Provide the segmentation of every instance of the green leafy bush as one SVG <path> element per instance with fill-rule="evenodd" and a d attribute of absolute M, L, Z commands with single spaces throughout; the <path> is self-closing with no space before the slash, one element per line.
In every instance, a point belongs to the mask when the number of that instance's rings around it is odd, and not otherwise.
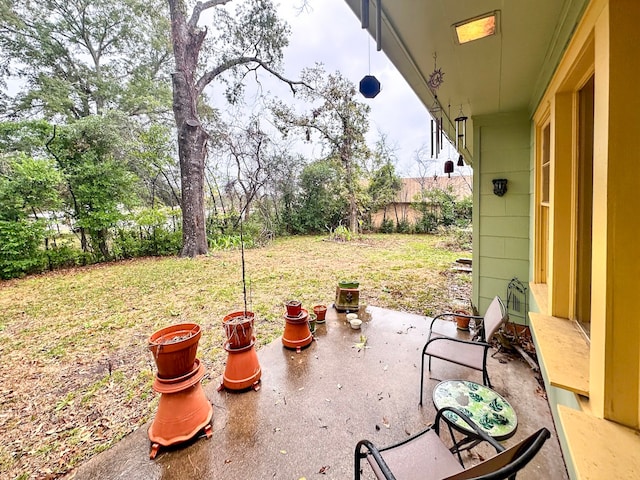
<path fill-rule="evenodd" d="M 20 277 L 26 274 L 42 271 L 44 266 L 45 258 L 39 248 L 43 241 L 45 233 L 44 222 L 24 220 L 15 221 L 0 221 L 0 278 L 5 279 Z"/>
<path fill-rule="evenodd" d="M 415 233 L 432 233 L 436 230 L 438 223 L 438 219 L 434 214 L 429 212 L 424 212 L 421 217 L 416 223 L 415 228 Z"/>
<path fill-rule="evenodd" d="M 347 242 L 351 241 L 353 236 L 351 231 L 347 227 L 340 225 L 331 232 L 329 236 L 331 240 L 336 241 Z"/>
<path fill-rule="evenodd" d="M 61 243 L 63 244 L 51 247 L 45 251 L 49 270 L 54 270 L 62 268 L 67 268 L 92 263 L 91 255 L 83 252 L 79 249 L 68 243 Z"/>
<path fill-rule="evenodd" d="M 402 233 L 404 234 L 411 233 L 412 229 L 411 225 L 409 221 L 405 219 L 397 221 L 396 229 L 397 233 Z"/>
<path fill-rule="evenodd" d="M 171 231 L 165 228 L 159 227 L 153 227 L 146 229 L 139 227 L 131 228 L 119 228 L 114 236 L 112 249 L 114 257 L 119 259 L 132 258 L 144 256 L 158 256 L 177 255 L 180 250 L 182 242 L 181 231 Z"/>
<path fill-rule="evenodd" d="M 380 228 L 380 232 L 383 233 L 393 233 L 394 229 L 394 223 L 392 219 L 384 219 L 381 224 Z"/>

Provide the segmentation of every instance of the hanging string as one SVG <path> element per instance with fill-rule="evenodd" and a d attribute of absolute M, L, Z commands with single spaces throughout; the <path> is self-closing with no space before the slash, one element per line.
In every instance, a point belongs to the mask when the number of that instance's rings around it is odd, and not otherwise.
<path fill-rule="evenodd" d="M 245 318 L 247 314 L 247 296 L 245 276 L 245 261 L 244 250 L 243 227 L 242 216 L 240 219 L 240 228 L 241 250 L 242 277 L 243 289 L 244 311 Z"/>
<path fill-rule="evenodd" d="M 365 30 L 366 35 L 367 37 L 368 57 L 368 73 L 370 76 L 371 72 L 371 54 L 370 50 L 371 42 L 367 31 Z"/>

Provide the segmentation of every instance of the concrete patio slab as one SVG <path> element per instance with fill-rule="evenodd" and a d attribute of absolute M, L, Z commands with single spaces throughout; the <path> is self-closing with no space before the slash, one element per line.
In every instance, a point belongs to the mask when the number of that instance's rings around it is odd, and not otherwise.
<path fill-rule="evenodd" d="M 241 392 L 216 391 L 218 380 L 207 385 L 205 391 L 214 408 L 213 435 L 211 439 L 199 438 L 175 448 L 162 448 L 155 461 L 149 459 L 148 426 L 131 434 L 111 449 L 95 457 L 72 474 L 74 479 L 288 479 L 353 479 L 353 451 L 357 441 L 366 438 L 381 446 L 391 444 L 419 431 L 431 423 L 435 415 L 430 395 L 433 388 L 440 380 L 459 378 L 482 382 L 481 373 L 435 359 L 430 378 L 427 371 L 424 407 L 418 407 L 421 351 L 426 339 L 429 322 L 426 317 L 373 307 L 362 307 L 359 316 L 365 320 L 361 330 L 353 330 L 345 321 L 345 315 L 331 308 L 327 312 L 327 322 L 317 328 L 316 341 L 300 352 L 284 348 L 278 339 L 258 352 L 262 373 L 261 390 Z M 489 373 L 494 387 L 517 411 L 519 425 L 515 435 L 503 443 L 509 446 L 545 425 L 552 433 L 552 437 L 533 461 L 518 477 L 524 479 L 566 479 L 567 475 L 547 402 L 529 365 L 517 357 L 499 353 L 489 360 Z M 366 348 L 357 348 L 362 336 L 367 337 Z"/>

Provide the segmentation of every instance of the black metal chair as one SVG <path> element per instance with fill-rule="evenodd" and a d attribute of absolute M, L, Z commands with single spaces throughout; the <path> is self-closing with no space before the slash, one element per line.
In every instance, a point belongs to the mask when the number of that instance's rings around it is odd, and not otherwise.
<path fill-rule="evenodd" d="M 484 316 L 465 315 L 458 313 L 445 313 L 435 316 L 431 323 L 428 339 L 422 351 L 420 395 L 420 406 L 422 402 L 424 383 L 424 372 L 425 356 L 429 357 L 428 367 L 431 372 L 431 361 L 433 357 L 482 371 L 484 385 L 491 387 L 491 383 L 487 372 L 486 363 L 488 351 L 491 346 L 491 340 L 496 333 L 508 319 L 508 313 L 500 297 L 496 296 L 489 306 Z M 476 338 L 468 340 L 448 336 L 437 329 L 437 322 L 448 316 L 462 316 L 474 319 L 478 322 Z"/>
<path fill-rule="evenodd" d="M 354 459 L 355 463 L 355 480 L 360 480 L 362 472 L 362 460 L 366 459 L 371 467 L 377 479 L 394 480 L 484 480 L 515 479 L 517 472 L 527 465 L 550 436 L 550 432 L 546 428 L 542 428 L 517 444 L 507 449 L 484 432 L 462 412 L 451 407 L 446 407 L 437 412 L 434 424 L 427 429 L 397 444 L 379 449 L 368 440 L 362 440 L 356 444 Z M 448 448 L 440 437 L 440 424 L 445 412 L 452 412 L 461 417 L 473 430 L 476 434 L 468 434 L 472 443 L 488 442 L 496 451 L 496 455 L 465 469 L 459 450 Z M 452 440 L 456 443 L 451 426 L 447 423 Z"/>

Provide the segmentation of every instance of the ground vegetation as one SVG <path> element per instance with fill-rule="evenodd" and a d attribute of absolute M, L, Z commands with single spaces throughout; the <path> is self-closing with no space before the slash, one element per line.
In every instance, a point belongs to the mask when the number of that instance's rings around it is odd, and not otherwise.
<path fill-rule="evenodd" d="M 153 257 L 95 265 L 0 282 L 0 407 L 0 469 L 4 478 L 58 478 L 73 471 L 75 467 L 110 446 L 151 419 L 159 398 L 151 388 L 156 366 L 147 347 L 148 337 L 156 330 L 175 323 L 196 322 L 204 329 L 198 355 L 208 370 L 206 384 L 219 382 L 225 363 L 223 316 L 242 307 L 243 293 L 240 249 L 232 248 L 196 258 Z M 312 236 L 281 238 L 264 247 L 245 250 L 248 305 L 257 314 L 256 329 L 258 347 L 277 340 L 285 327 L 282 318 L 285 301 L 294 297 L 309 306 L 319 303 L 330 305 L 335 299 L 335 286 L 340 279 L 359 279 L 362 306 L 371 305 L 427 315 L 450 309 L 455 298 L 470 298 L 470 274 L 457 272 L 452 267 L 457 258 L 470 252 L 440 247 L 447 237 L 432 235 L 370 235 L 350 237 L 350 230 L 346 228 L 334 236 Z"/>

